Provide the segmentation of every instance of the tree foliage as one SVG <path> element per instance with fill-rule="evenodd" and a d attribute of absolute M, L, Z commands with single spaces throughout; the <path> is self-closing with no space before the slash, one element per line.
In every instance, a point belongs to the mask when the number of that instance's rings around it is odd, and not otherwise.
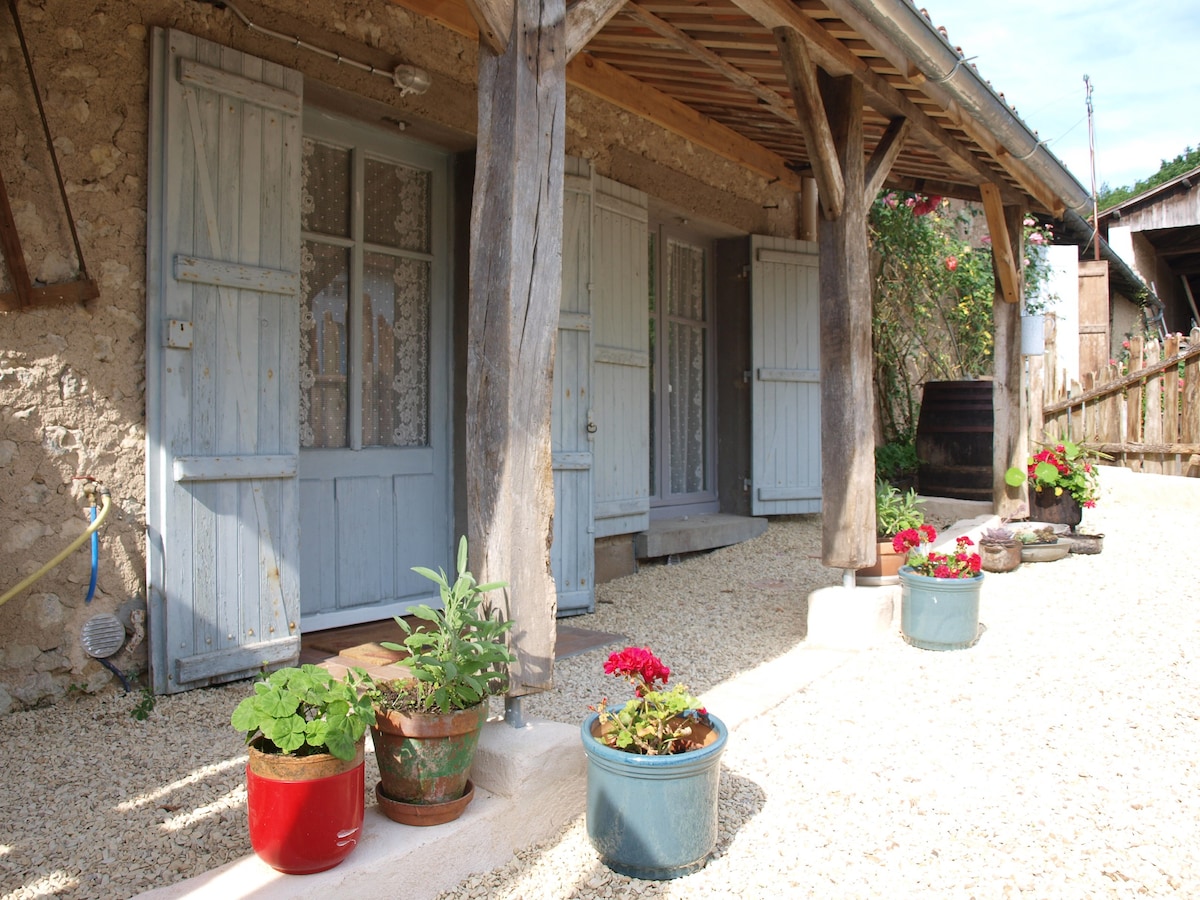
<path fill-rule="evenodd" d="M 1098 209 L 1102 211 L 1120 204 L 1132 197 L 1179 177 L 1200 165 L 1200 148 L 1194 149 L 1190 146 L 1170 161 L 1162 160 L 1159 170 L 1148 178 L 1138 181 L 1132 186 L 1112 188 L 1106 183 L 1102 185 L 1098 193 L 1097 201 Z"/>

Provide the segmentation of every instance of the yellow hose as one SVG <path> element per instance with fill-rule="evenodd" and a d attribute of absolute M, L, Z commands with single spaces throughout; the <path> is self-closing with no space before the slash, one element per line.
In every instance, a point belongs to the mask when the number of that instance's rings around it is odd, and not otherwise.
<path fill-rule="evenodd" d="M 102 524 L 111 506 L 111 499 L 109 491 L 105 488 L 100 489 L 102 497 L 101 508 L 96 518 L 82 534 L 64 550 L 37 571 L 22 581 L 0 597 L 0 606 L 10 599 L 30 586 L 63 561 L 75 550 L 87 540 Z"/>

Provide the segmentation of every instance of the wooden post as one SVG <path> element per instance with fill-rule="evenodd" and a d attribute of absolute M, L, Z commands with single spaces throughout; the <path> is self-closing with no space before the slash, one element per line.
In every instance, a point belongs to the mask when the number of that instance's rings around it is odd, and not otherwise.
<path fill-rule="evenodd" d="M 551 687 L 555 636 L 556 593 L 549 566 L 554 501 L 550 437 L 552 375 L 561 287 L 564 170 L 565 56 L 563 0 L 516 0 L 512 33 L 501 56 L 483 46 L 479 47 L 478 148 L 472 220 L 467 364 L 466 469 L 470 567 L 480 581 L 507 580 L 507 616 L 514 622 L 511 643 L 518 660 L 510 667 L 510 698 Z"/>
<path fill-rule="evenodd" d="M 872 379 L 871 296 L 864 152 L 861 83 L 849 75 L 835 79 L 820 72 L 819 83 L 845 186 L 841 213 L 837 218 L 821 220 L 819 234 L 821 359 L 822 494 L 823 520 L 822 563 L 833 568 L 855 569 L 873 564 L 876 554 L 874 492 L 874 396 Z"/>
<path fill-rule="evenodd" d="M 1025 378 L 1025 366 L 1021 352 L 1020 317 L 1021 303 L 1004 301 L 1006 289 L 1000 274 L 1009 262 L 998 255 L 994 260 L 997 287 L 993 303 L 994 348 L 993 419 L 993 493 L 995 513 L 1003 517 L 1014 517 L 1022 505 L 1028 505 L 1028 490 L 1025 485 L 1015 488 L 1008 486 L 1004 475 L 1011 466 L 1024 467 L 1028 455 L 1029 433 L 1029 405 L 1037 404 L 1040 410 L 1042 399 L 1039 395 L 1026 396 L 1031 384 Z M 1003 210 L 1004 243 L 1010 246 L 1021 246 L 1023 214 L 1019 208 L 1008 207 Z M 1018 273 L 1016 288 L 1019 294 L 1023 293 L 1023 277 Z M 997 245 L 996 236 L 993 232 L 993 245 Z"/>

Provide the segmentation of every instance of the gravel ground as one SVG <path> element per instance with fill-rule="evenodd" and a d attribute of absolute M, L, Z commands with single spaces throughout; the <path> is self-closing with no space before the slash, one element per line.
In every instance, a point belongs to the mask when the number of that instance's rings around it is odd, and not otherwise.
<path fill-rule="evenodd" d="M 1185 493 L 1105 469 L 1106 497 L 1083 521 L 1086 530 L 1106 533 L 1103 554 L 1022 566 L 1017 572 L 986 577 L 982 597 L 983 638 L 969 651 L 938 653 L 908 648 L 898 637 L 872 650 L 846 654 L 844 663 L 734 730 L 723 759 L 720 836 L 714 856 L 704 871 L 670 882 L 642 882 L 613 874 L 599 864 L 579 818 L 555 839 L 522 852 L 501 870 L 471 878 L 444 897 L 519 898 L 887 897 L 990 898 L 1200 897 L 1200 727 L 1200 620 L 1194 571 L 1197 483 Z M 1 718 L 0 889 L 2 898 L 118 898 L 188 877 L 246 854 L 242 747 L 227 718 L 246 686 L 236 685 L 159 699 L 147 722 L 130 717 L 136 695 L 85 697 Z M 819 564 L 819 518 L 774 519 L 765 536 L 600 587 L 596 612 L 571 624 L 629 635 L 630 642 L 650 645 L 702 698 L 705 691 L 793 648 L 803 639 L 803 599 L 811 589 L 840 580 Z M 525 713 L 577 724 L 590 704 L 614 688 L 600 670 L 610 647 L 558 662 L 556 691 L 526 701 Z"/>

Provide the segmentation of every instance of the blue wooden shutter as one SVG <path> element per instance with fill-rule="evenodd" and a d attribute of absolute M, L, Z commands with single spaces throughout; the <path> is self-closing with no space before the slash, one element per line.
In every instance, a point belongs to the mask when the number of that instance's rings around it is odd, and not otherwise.
<path fill-rule="evenodd" d="M 301 74 L 176 31 L 154 30 L 152 43 L 148 231 L 147 361 L 147 508 L 152 677 L 155 691 L 171 692 L 247 676 L 260 668 L 296 661 L 299 649 L 298 535 L 298 327 Z"/>
<path fill-rule="evenodd" d="M 591 278 L 591 179 L 588 163 L 568 158 L 564 190 L 563 285 L 555 364 L 552 413 L 552 442 L 555 494 L 554 539 L 551 552 L 551 564 L 556 584 L 558 616 L 594 612 L 594 580 L 592 448 L 588 427 L 591 409 Z"/>
<path fill-rule="evenodd" d="M 752 514 L 757 515 L 812 513 L 821 510 L 821 463 L 819 357 L 820 345 L 818 258 L 816 244 L 756 236 L 751 239 L 752 356 L 753 372 L 752 401 Z"/>
<path fill-rule="evenodd" d="M 646 194 L 599 176 L 593 194 L 593 387 L 595 516 L 597 537 L 639 532 L 649 527 L 649 370 L 648 289 L 648 207 Z"/>

